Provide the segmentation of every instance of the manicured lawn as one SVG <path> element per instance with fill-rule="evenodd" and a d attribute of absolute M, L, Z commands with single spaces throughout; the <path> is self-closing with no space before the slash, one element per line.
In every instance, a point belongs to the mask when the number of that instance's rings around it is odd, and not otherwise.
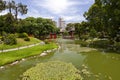
<path fill-rule="evenodd" d="M 30 41 L 23 41 L 25 40 L 21 38 L 17 38 L 17 45 L 10 45 L 0 44 L 0 50 L 5 49 L 7 49 L 19 47 L 28 45 L 38 43 L 41 41 L 36 38 L 30 37 Z"/>
<path fill-rule="evenodd" d="M 53 43 L 49 43 L 51 44 L 40 45 L 29 48 L 24 49 L 15 51 L 8 52 L 2 53 L 0 53 L 0 66 L 13 62 L 17 60 L 19 60 L 23 58 L 29 57 L 35 55 L 41 54 L 43 51 L 55 48 L 57 48 L 57 44 Z"/>

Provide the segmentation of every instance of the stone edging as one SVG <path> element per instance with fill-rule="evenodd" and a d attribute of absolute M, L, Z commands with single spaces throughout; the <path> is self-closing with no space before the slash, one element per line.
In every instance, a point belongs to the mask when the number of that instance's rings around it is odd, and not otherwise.
<path fill-rule="evenodd" d="M 62 47 L 58 46 L 60 47 L 49 50 L 44 51 L 39 55 L 34 56 L 26 58 L 26 59 L 24 58 L 20 59 L 22 60 L 17 60 L 14 62 L 13 62 L 10 64 L 2 66 L 0 66 L 0 69 L 4 69 L 8 66 L 12 66 L 18 64 L 18 63 L 26 60 L 27 59 L 38 57 L 36 56 L 42 56 L 40 57 L 48 55 L 50 53 L 60 49 Z"/>

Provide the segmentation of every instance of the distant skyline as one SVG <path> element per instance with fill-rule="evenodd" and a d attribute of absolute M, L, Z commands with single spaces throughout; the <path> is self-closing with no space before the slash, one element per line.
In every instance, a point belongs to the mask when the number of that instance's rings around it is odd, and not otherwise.
<path fill-rule="evenodd" d="M 54 19 L 52 20 L 58 21 L 59 17 L 65 18 L 63 19 L 67 22 L 80 22 L 86 19 L 83 16 L 84 12 L 88 10 L 90 6 L 94 3 L 94 0 L 13 0 L 16 1 L 18 4 L 18 2 L 22 2 L 22 3 L 27 5 L 28 7 L 28 13 L 25 15 L 19 15 L 18 17 L 20 18 L 33 17 L 31 16 L 36 17 L 40 17 Z M 6 11 L 2 11 L 4 12 L 0 13 L 1 14 L 6 14 Z M 5 1 L 10 1 L 8 0 L 7 0 Z"/>

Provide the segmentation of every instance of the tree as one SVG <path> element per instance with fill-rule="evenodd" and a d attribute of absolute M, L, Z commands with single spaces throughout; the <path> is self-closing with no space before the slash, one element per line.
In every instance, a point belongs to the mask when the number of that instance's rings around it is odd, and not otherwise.
<path fill-rule="evenodd" d="M 120 41 L 120 40 L 116 39 L 120 37 L 117 36 L 120 36 L 119 32 L 120 30 L 120 0 L 95 0 L 95 2 L 89 9 L 87 13 L 86 11 L 84 15 L 87 20 L 90 24 L 93 30 L 93 27 L 96 31 L 101 33 L 103 37 L 104 36 L 108 36 L 110 40 L 111 39 L 116 40 Z"/>
<path fill-rule="evenodd" d="M 8 10 L 9 8 L 9 13 L 12 14 L 12 9 L 15 8 L 15 1 L 11 0 L 13 1 L 8 1 L 7 5 L 6 6 Z"/>
<path fill-rule="evenodd" d="M 3 27 L 5 32 L 10 33 L 14 33 L 15 29 L 14 31 L 14 26 L 13 25 L 15 21 L 14 16 L 10 13 L 7 14 L 2 17 L 4 17 L 3 21 L 4 25 Z"/>
<path fill-rule="evenodd" d="M 4 10 L 5 10 L 6 6 L 6 1 L 0 0 L 0 12 Z"/>
<path fill-rule="evenodd" d="M 27 10 L 27 5 L 23 5 L 22 3 L 18 3 L 18 5 L 17 3 L 14 9 L 15 11 L 15 19 L 17 20 L 18 13 L 19 11 L 22 15 L 27 14 L 28 8 Z"/>
<path fill-rule="evenodd" d="M 3 19 L 4 21 L 4 17 L 2 16 L 0 16 L 0 35 L 2 35 L 3 28 L 4 24 Z"/>

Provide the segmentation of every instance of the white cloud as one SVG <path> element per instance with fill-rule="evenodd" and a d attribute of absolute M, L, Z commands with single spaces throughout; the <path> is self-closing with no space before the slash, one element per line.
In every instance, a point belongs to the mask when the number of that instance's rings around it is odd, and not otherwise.
<path fill-rule="evenodd" d="M 8 13 L 7 12 L 6 10 L 1 12 L 0 11 L 0 15 L 4 15 Z"/>
<path fill-rule="evenodd" d="M 41 1 L 37 0 L 32 1 L 37 5 L 35 6 L 41 7 L 51 12 L 51 13 L 58 14 L 62 14 L 66 12 L 67 10 L 68 9 L 72 6 L 77 4 L 79 4 L 74 1 L 66 0 L 43 0 Z"/>
<path fill-rule="evenodd" d="M 27 0 L 29 1 L 25 0 L 27 1 L 23 0 L 14 0 L 19 2 L 20 1 L 27 4 L 29 9 L 28 10 L 28 14 L 27 14 L 23 16 L 19 15 L 21 16 L 18 16 L 24 18 L 25 16 L 27 17 L 31 16 L 36 17 L 40 17 L 49 18 L 57 20 L 59 18 L 57 17 L 62 17 L 67 21 L 75 21 L 79 22 L 83 20 L 85 20 L 83 16 L 83 12 L 84 14 L 85 10 L 83 10 L 88 4 L 89 6 L 95 1 L 93 0 Z M 5 12 L 1 12 L 3 13 L 0 13 L 1 14 L 5 14 Z"/>
<path fill-rule="evenodd" d="M 48 13 L 55 15 L 59 16 L 57 17 L 61 17 L 65 18 L 65 20 L 69 21 L 73 20 L 76 21 L 80 21 L 85 20 L 83 16 L 84 11 L 82 12 L 79 8 L 78 6 L 81 6 L 90 4 L 94 2 L 94 0 L 36 0 L 32 1 L 35 6 L 39 9 L 43 8 L 43 10 L 47 11 L 49 11 L 44 14 L 41 15 L 44 16 L 46 15 L 47 16 L 50 14 Z M 80 13 L 81 12 L 83 13 Z"/>
<path fill-rule="evenodd" d="M 86 19 L 82 16 L 80 15 L 75 15 L 73 16 L 63 16 L 65 21 L 68 23 L 71 22 L 80 22 Z"/>

